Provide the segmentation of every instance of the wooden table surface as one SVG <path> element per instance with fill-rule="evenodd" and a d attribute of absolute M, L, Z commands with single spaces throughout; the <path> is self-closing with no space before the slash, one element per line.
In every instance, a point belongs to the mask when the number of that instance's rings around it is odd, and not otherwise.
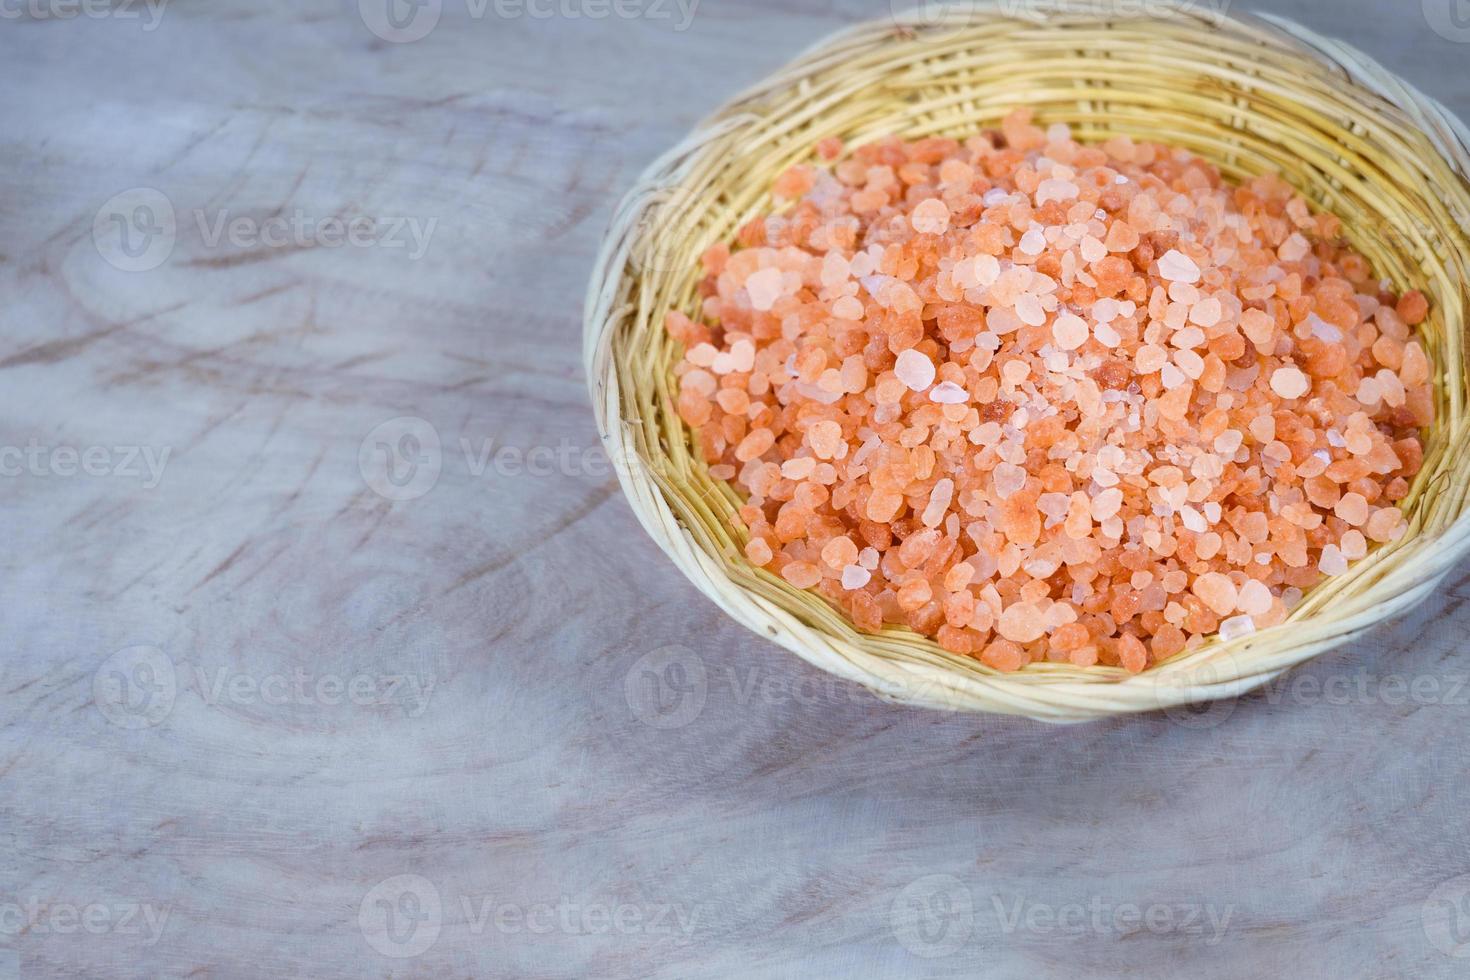
<path fill-rule="evenodd" d="M 614 199 L 644 165 L 717 105 L 837 26 L 889 12 L 887 0 L 437 0 L 389 11 L 382 0 L 28 1 L 0 5 L 0 48 L 10 93 L 0 111 L 0 537 L 0 977 L 613 977 L 1374 978 L 1470 976 L 1470 883 L 1465 734 L 1470 717 L 1470 568 L 1411 616 L 1234 704 L 1070 728 L 889 707 L 743 632 L 680 577 L 642 534 L 601 456 L 580 368 L 581 294 Z M 1258 3 L 1363 47 L 1470 117 L 1470 11 L 1462 0 Z"/>

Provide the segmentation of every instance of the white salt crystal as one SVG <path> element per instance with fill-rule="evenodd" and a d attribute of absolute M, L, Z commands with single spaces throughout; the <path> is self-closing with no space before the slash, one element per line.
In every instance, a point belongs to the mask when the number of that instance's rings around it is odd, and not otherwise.
<path fill-rule="evenodd" d="M 1026 479 L 1026 471 L 1019 466 L 1009 463 L 999 463 L 993 472 L 993 476 L 996 494 L 1003 499 L 1007 498 L 1024 487 Z"/>
<path fill-rule="evenodd" d="M 954 483 L 952 479 L 944 478 L 936 482 L 927 505 L 921 517 L 922 522 L 928 527 L 938 527 L 942 522 L 953 498 Z"/>
<path fill-rule="evenodd" d="M 1043 205 L 1051 201 L 1061 201 L 1075 199 L 1078 195 L 1078 186 L 1070 181 L 1053 178 L 1049 178 L 1040 182 L 1036 194 L 1036 202 L 1038 206 Z"/>
<path fill-rule="evenodd" d="M 1200 270 L 1194 261 L 1176 249 L 1170 249 L 1159 258 L 1158 262 L 1161 277 L 1172 282 L 1194 283 L 1200 280 Z"/>
<path fill-rule="evenodd" d="M 1224 641 L 1230 641 L 1254 633 L 1256 629 L 1255 625 L 1250 616 L 1244 615 L 1239 615 L 1223 620 L 1219 625 L 1219 636 Z"/>
<path fill-rule="evenodd" d="M 911 390 L 920 391 L 927 389 L 933 384 L 937 369 L 929 358 L 915 349 L 908 349 L 898 355 L 894 371 L 898 378 Z"/>
<path fill-rule="evenodd" d="M 783 292 L 783 274 L 780 269 L 771 267 L 758 270 L 747 279 L 745 285 L 754 309 L 760 311 L 769 311 Z"/>
<path fill-rule="evenodd" d="M 935 386 L 929 393 L 930 400 L 940 404 L 959 404 L 968 401 L 968 394 L 966 390 L 953 382 L 945 381 Z"/>
<path fill-rule="evenodd" d="M 1344 573 L 1348 570 L 1348 561 L 1337 546 L 1333 544 L 1329 544 L 1323 547 L 1318 569 L 1325 575 L 1336 575 Z"/>

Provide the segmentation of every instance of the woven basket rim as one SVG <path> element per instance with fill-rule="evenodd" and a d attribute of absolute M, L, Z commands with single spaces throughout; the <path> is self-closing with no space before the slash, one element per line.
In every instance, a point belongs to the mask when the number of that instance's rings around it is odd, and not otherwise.
<path fill-rule="evenodd" d="M 980 667 L 958 671 L 955 656 L 905 630 L 885 629 L 884 636 L 905 649 L 905 659 L 894 660 L 860 649 L 839 629 L 823 629 L 734 577 L 727 559 L 715 557 L 673 510 L 661 486 L 661 463 L 642 454 L 629 436 L 615 346 L 618 330 L 632 312 L 625 281 L 642 220 L 659 200 L 705 162 L 703 155 L 722 140 L 770 120 L 759 112 L 763 101 L 798 86 L 833 62 L 871 53 L 909 33 L 921 39 L 926 31 L 955 32 L 953 44 L 962 49 L 966 32 L 1003 22 L 1047 30 L 1076 24 L 1117 31 L 1106 0 L 992 0 L 945 6 L 942 19 L 916 23 L 902 16 L 850 26 L 820 41 L 783 68 L 730 100 L 650 165 L 618 205 L 590 282 L 584 317 L 584 362 L 599 430 L 633 510 L 649 535 L 701 591 L 739 622 L 823 670 L 867 687 L 886 700 L 935 708 L 1015 714 L 1052 722 L 1072 722 L 1236 696 L 1420 603 L 1470 549 L 1470 508 L 1464 507 L 1429 536 L 1413 533 L 1414 556 L 1378 573 L 1363 602 L 1339 602 L 1335 619 L 1319 609 L 1253 636 L 1228 642 L 1215 640 L 1134 676 L 1115 668 L 1033 664 L 1011 675 Z M 1361 92 L 1368 93 L 1429 141 L 1459 185 L 1452 188 L 1461 204 L 1470 200 L 1470 130 L 1446 109 L 1357 50 L 1274 15 L 1216 14 L 1188 0 L 1154 1 L 1151 21 L 1175 20 L 1312 61 Z M 1464 335 L 1465 311 L 1446 310 L 1448 338 Z M 1465 240 L 1470 240 L 1470 209 L 1452 215 Z M 1454 400 L 1457 424 L 1462 372 L 1456 363 Z"/>

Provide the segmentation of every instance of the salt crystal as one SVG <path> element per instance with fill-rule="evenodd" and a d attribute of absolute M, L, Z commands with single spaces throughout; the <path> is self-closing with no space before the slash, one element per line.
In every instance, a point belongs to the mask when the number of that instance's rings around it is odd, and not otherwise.
<path fill-rule="evenodd" d="M 764 268 L 753 273 L 746 281 L 746 288 L 753 308 L 759 311 L 769 311 L 777 300 L 783 293 L 783 272 L 778 268 Z"/>
<path fill-rule="evenodd" d="M 929 198 L 919 203 L 914 209 L 910 218 L 913 229 L 919 233 L 942 234 L 948 229 L 950 221 L 950 211 L 942 200 L 935 198 Z"/>
<path fill-rule="evenodd" d="M 1028 255 L 1038 255 L 1046 248 L 1046 240 L 1044 234 L 1038 229 L 1033 228 L 1027 231 L 1020 240 L 1019 247 L 1022 252 Z"/>
<path fill-rule="evenodd" d="M 1089 336 L 1088 324 L 1084 320 L 1074 314 L 1068 313 L 1063 313 L 1058 315 L 1053 324 L 1053 336 L 1058 346 L 1064 350 L 1076 350 L 1084 344 Z"/>
<path fill-rule="evenodd" d="M 1038 326 L 1045 322 L 1046 315 L 1038 297 L 1032 294 L 1026 293 L 1017 298 L 1015 305 L 1015 313 L 1022 323 L 1031 326 Z"/>
<path fill-rule="evenodd" d="M 910 389 L 916 391 L 923 391 L 933 384 L 936 373 L 935 365 L 928 357 L 914 349 L 903 350 L 898 356 L 894 370 L 899 379 Z"/>
<path fill-rule="evenodd" d="M 1228 456 L 1233 456 L 1243 442 L 1243 435 L 1240 431 L 1233 429 L 1227 429 L 1215 438 L 1213 445 L 1215 452 Z"/>
<path fill-rule="evenodd" d="M 1314 313 L 1310 313 L 1305 321 L 1310 328 L 1312 336 L 1325 342 L 1334 344 L 1342 342 L 1343 337 L 1342 332 L 1338 327 L 1323 320 Z"/>
<path fill-rule="evenodd" d="M 1123 502 L 1122 492 L 1116 488 L 1109 488 L 1101 492 L 1092 499 L 1090 508 L 1092 517 L 1096 520 L 1103 521 L 1116 515 Z"/>
<path fill-rule="evenodd" d="M 954 488 L 954 481 L 948 478 L 938 480 L 931 492 L 930 498 L 921 518 L 925 526 L 933 528 L 941 524 L 952 500 Z"/>
<path fill-rule="evenodd" d="M 858 564 L 849 564 L 844 567 L 841 576 L 841 583 L 843 588 L 849 591 L 864 588 L 870 581 L 872 576 L 870 570 Z"/>
<path fill-rule="evenodd" d="M 860 321 L 864 314 L 864 308 L 862 302 L 853 296 L 843 296 L 833 302 L 832 308 L 834 316 L 843 319 L 853 321 Z"/>
<path fill-rule="evenodd" d="M 1067 180 L 1050 178 L 1040 182 L 1036 194 L 1036 202 L 1039 207 L 1051 201 L 1064 201 L 1076 198 L 1079 191 L 1077 185 Z"/>
<path fill-rule="evenodd" d="M 1195 595 L 1207 606 L 1218 615 L 1224 616 L 1235 610 L 1238 600 L 1237 588 L 1230 578 L 1218 572 L 1208 572 L 1197 577 L 1191 587 Z"/>
<path fill-rule="evenodd" d="M 1251 578 L 1240 587 L 1238 597 L 1238 609 L 1249 616 L 1257 616 L 1265 614 L 1271 607 L 1273 598 L 1269 588 L 1264 583 Z"/>
<path fill-rule="evenodd" d="M 1180 348 L 1194 348 L 1203 345 L 1206 339 L 1204 332 L 1197 327 L 1187 327 L 1176 331 L 1170 339 L 1171 345 Z"/>
<path fill-rule="evenodd" d="M 1184 376 L 1192 380 L 1197 380 L 1202 376 L 1204 369 L 1204 361 L 1195 351 L 1186 349 L 1182 349 L 1175 352 L 1173 358 L 1175 363 Z"/>
<path fill-rule="evenodd" d="M 1337 575 L 1345 573 L 1348 569 L 1348 561 L 1339 548 L 1333 544 L 1328 544 L 1322 550 L 1318 565 L 1319 570 L 1326 575 Z"/>
<path fill-rule="evenodd" d="M 953 382 L 944 381 L 932 388 L 929 393 L 930 400 L 940 404 L 960 404 L 966 402 L 969 396 L 966 390 Z"/>
<path fill-rule="evenodd" d="M 1201 273 L 1197 264 L 1187 256 L 1176 249 L 1169 249 L 1158 260 L 1160 277 L 1175 282 L 1194 283 L 1199 281 Z"/>
<path fill-rule="evenodd" d="M 1286 399 L 1292 399 L 1299 398 L 1308 391 L 1310 384 L 1305 374 L 1293 367 L 1284 367 L 1274 370 L 1270 382 L 1272 390 L 1279 396 Z"/>
<path fill-rule="evenodd" d="M 1221 640 L 1227 642 L 1252 634 L 1256 631 L 1256 625 L 1249 615 L 1238 615 L 1222 620 L 1219 625 L 1219 636 Z"/>
<path fill-rule="evenodd" d="M 1026 471 L 1019 466 L 1009 463 L 999 463 L 993 471 L 993 478 L 996 495 L 1002 499 L 1008 498 L 1024 487 L 1026 480 Z"/>

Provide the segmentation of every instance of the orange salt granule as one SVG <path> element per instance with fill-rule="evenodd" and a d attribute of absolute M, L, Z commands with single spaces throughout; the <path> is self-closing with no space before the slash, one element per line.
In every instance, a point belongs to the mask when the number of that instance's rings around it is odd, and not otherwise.
<path fill-rule="evenodd" d="M 1306 589 L 1407 530 L 1398 506 L 1423 459 L 1419 431 L 1433 420 L 1430 360 L 1410 329 L 1430 313 L 1422 293 L 1395 294 L 1341 238 L 1338 220 L 1316 213 L 1277 176 L 1232 187 L 1212 165 L 1180 149 L 1116 137 L 1101 145 L 1077 144 L 1063 125 L 1041 130 L 1019 109 L 1000 128 L 966 139 L 885 140 L 850 152 L 829 138 L 816 151 L 829 166 L 796 165 L 774 184 L 780 211 L 757 219 L 704 255 L 699 318 L 672 311 L 666 328 L 683 345 L 677 406 L 714 474 L 742 490 L 747 559 L 840 605 L 864 631 L 900 623 L 1001 671 L 1044 660 L 1138 670 L 1219 634 L 1230 638 L 1281 622 Z"/>

